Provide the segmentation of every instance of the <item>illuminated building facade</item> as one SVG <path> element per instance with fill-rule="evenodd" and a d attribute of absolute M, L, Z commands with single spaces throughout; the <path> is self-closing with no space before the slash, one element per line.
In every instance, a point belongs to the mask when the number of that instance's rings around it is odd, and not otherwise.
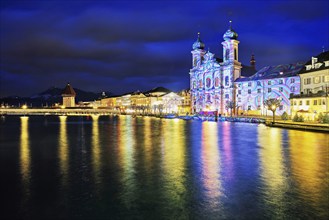
<path fill-rule="evenodd" d="M 300 79 L 298 75 L 299 71 L 303 68 L 303 63 L 299 63 L 295 64 L 270 66 L 265 67 L 250 77 L 240 78 L 235 81 L 236 93 L 237 114 L 262 115 L 272 115 L 271 111 L 265 108 L 264 101 L 271 98 L 280 99 L 282 103 L 276 111 L 276 115 L 282 115 L 283 112 L 290 114 L 290 102 L 289 98 L 291 94 L 300 94 Z"/>
<path fill-rule="evenodd" d="M 301 91 L 300 95 L 293 95 L 290 97 L 291 107 L 291 115 L 294 116 L 296 115 L 303 116 L 304 120 L 309 121 L 317 120 L 319 115 L 329 113 L 329 50 L 311 58 L 305 65 L 299 73 L 301 84 Z"/>
<path fill-rule="evenodd" d="M 220 114 L 227 114 L 226 103 L 231 102 L 236 102 L 235 80 L 243 76 L 248 76 L 256 72 L 254 68 L 255 66 L 255 61 L 253 56 L 253 67 L 243 66 L 238 60 L 239 51 L 238 48 L 239 41 L 237 40 L 238 34 L 234 31 L 230 24 L 230 26 L 223 36 L 224 41 L 222 42 L 223 52 L 223 59 L 216 58 L 209 50 L 205 52 L 205 44 L 201 41 L 199 33 L 197 40 L 192 47 L 192 68 L 189 73 L 190 75 L 191 103 L 192 113 L 211 112 L 217 112 Z"/>
<path fill-rule="evenodd" d="M 63 107 L 75 107 L 75 100 L 76 94 L 74 90 L 70 84 L 68 83 L 64 89 L 62 93 L 63 103 Z"/>

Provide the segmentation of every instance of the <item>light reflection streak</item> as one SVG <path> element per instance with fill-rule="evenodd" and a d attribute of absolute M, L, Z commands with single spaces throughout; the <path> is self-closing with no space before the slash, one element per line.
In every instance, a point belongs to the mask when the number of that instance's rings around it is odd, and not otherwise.
<path fill-rule="evenodd" d="M 20 164 L 22 179 L 23 184 L 26 191 L 28 190 L 29 182 L 30 184 L 31 167 L 31 163 L 30 146 L 29 137 L 28 122 L 29 118 L 26 116 L 22 116 L 21 118 L 20 116 L 21 123 L 21 127 L 20 146 Z"/>
<path fill-rule="evenodd" d="M 218 207 L 219 199 L 221 194 L 220 169 L 220 158 L 218 146 L 218 130 L 216 122 L 202 122 L 202 156 L 201 154 L 202 161 L 202 179 L 204 187 L 206 191 L 206 196 L 210 206 L 213 208 Z"/>
<path fill-rule="evenodd" d="M 234 175 L 233 160 L 232 154 L 231 133 L 231 124 L 229 123 L 222 123 L 222 135 L 221 135 L 223 142 L 223 167 L 225 167 L 225 178 L 228 179 L 232 179 Z"/>
<path fill-rule="evenodd" d="M 184 121 L 180 120 L 174 120 L 168 119 L 163 121 L 161 130 L 163 135 L 162 146 L 162 164 L 163 168 L 164 188 L 164 194 L 166 198 L 170 204 L 175 204 L 175 208 L 181 210 L 180 214 L 182 215 L 187 214 L 183 211 L 185 208 L 185 200 L 182 196 L 186 194 L 185 181 L 185 163 L 186 143 L 184 131 Z M 185 216 L 179 216 L 183 218 L 187 216 Z"/>
<path fill-rule="evenodd" d="M 274 128 L 269 129 L 263 126 L 258 126 L 258 143 L 260 146 L 260 152 L 261 176 L 263 181 L 265 185 L 265 202 L 275 211 L 277 216 L 283 218 L 286 206 L 284 203 L 284 195 L 287 188 L 287 183 L 286 176 L 287 176 L 284 165 L 282 144 L 282 130 Z"/>
<path fill-rule="evenodd" d="M 92 115 L 92 158 L 93 172 L 95 179 L 95 183 L 98 184 L 100 183 L 100 167 L 101 163 L 100 159 L 101 151 L 100 153 L 99 128 L 99 116 L 97 115 Z"/>
<path fill-rule="evenodd" d="M 302 131 L 291 130 L 289 131 L 290 145 L 291 165 L 292 175 L 297 183 L 298 190 L 300 190 L 302 196 L 306 202 L 306 203 L 316 207 L 322 203 L 321 198 L 323 198 L 323 190 L 328 186 L 329 180 L 329 140 L 328 135 L 309 132 L 307 134 Z M 321 147 L 325 145 L 326 143 L 327 147 Z M 322 148 L 324 152 L 320 151 Z M 328 196 L 327 198 L 327 205 L 328 203 Z M 323 163 L 324 160 L 327 163 Z"/>
<path fill-rule="evenodd" d="M 59 116 L 60 122 L 59 141 L 59 151 L 60 169 L 61 173 L 63 176 L 63 182 L 65 183 L 67 182 L 68 168 L 68 143 L 67 130 L 67 126 L 66 122 L 67 120 L 67 116 Z"/>
<path fill-rule="evenodd" d="M 151 119 L 150 117 L 144 117 L 144 147 L 145 163 L 145 167 L 147 172 L 149 172 L 152 170 L 150 169 L 152 157 L 152 143 Z"/>
<path fill-rule="evenodd" d="M 117 131 L 118 136 L 119 150 L 118 148 L 119 165 L 121 168 L 121 184 L 123 185 L 123 189 L 122 198 L 127 208 L 133 207 L 135 199 L 136 184 L 135 171 L 135 160 L 134 156 L 135 140 L 135 120 L 133 120 L 131 116 L 126 116 L 120 115 L 118 122 L 118 133 Z"/>

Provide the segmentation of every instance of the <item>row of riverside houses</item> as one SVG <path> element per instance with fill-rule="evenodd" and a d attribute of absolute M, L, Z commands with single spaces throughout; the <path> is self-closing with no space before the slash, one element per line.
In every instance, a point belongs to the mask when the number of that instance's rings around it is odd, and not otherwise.
<path fill-rule="evenodd" d="M 253 55 L 250 61 L 250 66 L 245 66 L 239 62 L 238 34 L 232 28 L 230 23 L 229 29 L 223 34 L 223 59 L 216 58 L 214 54 L 209 51 L 204 50 L 205 44 L 201 41 L 199 33 L 197 38 L 192 47 L 192 69 L 190 69 L 191 107 L 192 114 L 202 114 L 212 112 L 223 115 L 229 115 L 229 103 L 233 103 L 234 107 L 233 111 L 235 115 L 273 115 L 265 106 L 264 101 L 271 98 L 280 99 L 281 104 L 275 114 L 280 115 L 285 112 L 292 116 L 296 114 L 304 114 L 305 120 L 315 120 L 320 113 L 328 113 L 329 64 L 329 51 L 323 52 L 316 56 L 306 63 L 301 63 L 272 66 L 267 66 L 257 71 L 255 67 L 256 62 Z"/>
<path fill-rule="evenodd" d="M 125 94 L 119 96 L 115 96 L 102 99 L 101 100 L 100 106 L 110 109 L 112 112 L 120 114 L 135 114 L 146 115 L 177 114 L 183 115 L 190 114 L 190 94 L 188 90 L 184 90 L 178 93 L 175 93 L 163 87 L 157 87 L 153 89 L 146 92 L 142 92 L 138 91 Z"/>

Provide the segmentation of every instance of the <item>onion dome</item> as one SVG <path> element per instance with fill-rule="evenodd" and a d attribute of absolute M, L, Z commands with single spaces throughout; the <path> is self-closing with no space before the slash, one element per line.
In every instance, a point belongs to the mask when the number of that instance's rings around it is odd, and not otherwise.
<path fill-rule="evenodd" d="M 198 37 L 196 41 L 194 42 L 192 48 L 194 49 L 192 50 L 199 49 L 204 49 L 205 48 L 205 44 L 201 41 L 200 37 L 200 33 L 198 33 Z"/>
<path fill-rule="evenodd" d="M 227 30 L 223 36 L 224 40 L 229 40 L 233 39 L 236 40 L 238 36 L 238 34 L 232 29 L 231 25 L 232 21 L 230 21 L 230 26 L 228 30 Z"/>

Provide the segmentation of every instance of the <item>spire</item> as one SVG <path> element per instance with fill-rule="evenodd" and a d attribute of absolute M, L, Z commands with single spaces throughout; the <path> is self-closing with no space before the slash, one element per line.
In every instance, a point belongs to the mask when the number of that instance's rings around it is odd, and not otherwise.
<path fill-rule="evenodd" d="M 322 52 L 325 52 L 325 48 L 326 47 L 322 46 Z"/>
<path fill-rule="evenodd" d="M 195 43 L 194 41 L 193 47 L 192 45 L 193 50 L 198 49 L 204 49 L 205 45 L 201 40 L 200 37 L 200 32 L 198 32 L 198 37 L 196 41 Z"/>
<path fill-rule="evenodd" d="M 254 55 L 252 52 L 250 63 L 251 67 L 255 70 L 256 68 L 255 63 L 256 65 L 255 57 L 254 59 Z"/>
<path fill-rule="evenodd" d="M 229 24 L 229 30 L 232 30 L 232 21 L 230 19 Z"/>

